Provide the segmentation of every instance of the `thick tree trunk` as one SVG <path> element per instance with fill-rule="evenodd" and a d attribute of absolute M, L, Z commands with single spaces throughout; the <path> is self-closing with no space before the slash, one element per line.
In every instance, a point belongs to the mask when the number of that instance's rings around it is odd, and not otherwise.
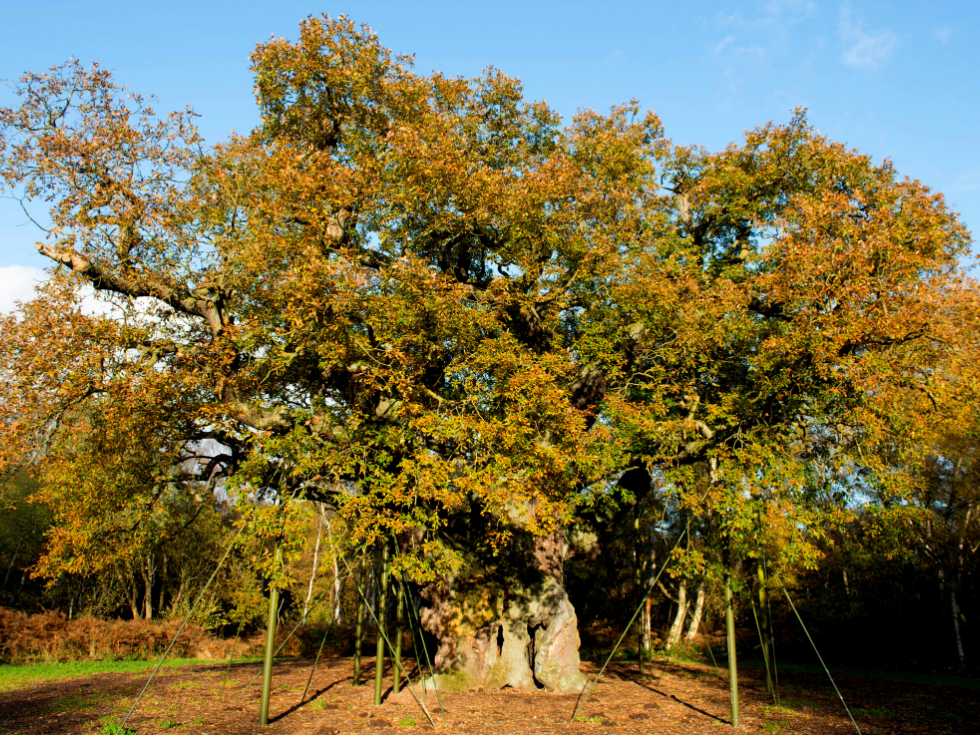
<path fill-rule="evenodd" d="M 562 584 L 563 539 L 561 533 L 527 540 L 495 569 L 482 562 L 473 566 L 472 573 L 440 585 L 429 585 L 421 591 L 428 605 L 421 610 L 421 625 L 438 639 L 439 645 L 434 662 L 438 687 L 460 692 L 482 686 L 487 689 L 511 688 L 523 691 L 535 691 L 541 688 L 568 693 L 581 691 L 587 680 L 580 671 L 579 644 L 576 615 Z"/>
<path fill-rule="evenodd" d="M 687 594 L 687 585 L 686 580 L 682 578 L 680 584 L 678 591 L 677 610 L 674 621 L 669 631 L 666 643 L 666 649 L 668 653 L 680 640 L 683 630 L 683 624 L 686 618 L 689 605 Z"/>
<path fill-rule="evenodd" d="M 695 607 L 685 637 L 685 641 L 692 642 L 698 633 L 702 619 L 706 594 L 704 581 L 701 581 L 698 585 L 696 596 Z"/>

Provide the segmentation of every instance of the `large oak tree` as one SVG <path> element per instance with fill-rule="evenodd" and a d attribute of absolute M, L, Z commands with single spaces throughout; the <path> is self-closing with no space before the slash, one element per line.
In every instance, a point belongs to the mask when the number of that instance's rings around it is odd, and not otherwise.
<path fill-rule="evenodd" d="M 720 155 L 671 146 L 656 117 L 628 104 L 605 115 L 584 111 L 565 128 L 546 104 L 525 102 L 518 82 L 492 69 L 474 80 L 418 74 L 347 19 L 311 18 L 301 24 L 299 40 L 260 43 L 252 57 L 262 124 L 248 134 L 205 149 L 187 113 L 160 117 L 100 69 L 71 64 L 20 80 L 21 107 L 0 110 L 0 176 L 26 202 L 51 202 L 49 237 L 37 246 L 58 268 L 37 299 L 3 324 L 2 458 L 10 464 L 32 454 L 72 521 L 52 539 L 51 563 L 83 565 L 124 552 L 139 520 L 175 482 L 192 493 L 233 492 L 256 533 L 283 539 L 294 505 L 309 499 L 334 505 L 355 546 L 397 540 L 399 572 L 429 583 L 426 625 L 441 641 L 438 663 L 462 685 L 579 687 L 576 617 L 560 580 L 567 549 L 560 530 L 588 498 L 617 482 L 625 492 L 646 492 L 652 473 L 668 479 L 697 517 L 726 519 L 734 533 L 759 513 L 736 512 L 766 474 L 785 489 L 765 507 L 796 514 L 805 473 L 819 459 L 837 464 L 894 437 L 905 418 L 892 398 L 913 385 L 927 390 L 972 296 L 956 269 L 969 237 L 939 196 L 812 133 L 801 116 L 785 127 L 766 126 Z M 79 283 L 114 302 L 112 315 L 93 317 L 81 309 Z M 104 463 L 74 449 L 93 424 L 115 440 L 98 444 Z M 704 465 L 713 468 L 707 493 L 693 478 Z M 281 575 L 271 550 L 263 569 Z"/>

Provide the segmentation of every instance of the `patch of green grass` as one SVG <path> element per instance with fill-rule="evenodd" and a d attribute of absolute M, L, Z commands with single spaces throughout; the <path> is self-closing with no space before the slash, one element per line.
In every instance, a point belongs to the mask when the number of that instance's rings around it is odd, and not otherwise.
<path fill-rule="evenodd" d="M 858 715 L 878 717 L 885 717 L 893 719 L 902 719 L 902 716 L 898 713 L 890 710 L 876 709 L 867 709 L 858 707 L 851 709 L 852 714 L 857 716 Z"/>
<path fill-rule="evenodd" d="M 321 711 L 326 707 L 326 702 L 322 700 L 316 700 L 311 703 L 307 706 L 312 710 Z"/>
<path fill-rule="evenodd" d="M 779 720 L 772 722 L 768 722 L 762 725 L 760 729 L 766 732 L 777 733 L 781 733 L 790 723 L 786 720 Z"/>
<path fill-rule="evenodd" d="M 587 717 L 585 716 L 580 716 L 576 717 L 576 722 L 589 723 L 601 723 L 602 719 L 600 716 Z"/>
<path fill-rule="evenodd" d="M 942 686 L 957 686 L 969 689 L 980 690 L 980 678 L 955 675 L 897 671 L 882 669 L 859 669 L 840 667 L 831 667 L 831 672 L 835 677 L 839 675 Z M 817 665 L 793 664 L 780 663 L 777 669 L 795 672 L 826 675 L 823 668 Z M 739 666 L 763 669 L 765 664 L 761 661 L 748 660 L 743 661 L 739 660 Z M 720 659 L 718 663 L 723 665 Z"/>
<path fill-rule="evenodd" d="M 117 723 L 111 722 L 105 722 L 100 732 L 100 735 L 137 735 L 136 731 L 130 728 L 121 726 Z"/>
<path fill-rule="evenodd" d="M 0 665 L 0 691 L 11 690 L 50 681 L 86 677 L 101 673 L 149 672 L 157 663 L 150 661 L 87 661 L 83 662 L 55 663 L 26 665 Z M 203 664 L 214 664 L 218 662 L 195 659 L 175 659 L 165 662 L 164 667 L 170 667 Z"/>
<path fill-rule="evenodd" d="M 795 710 L 784 704 L 783 706 L 769 705 L 763 705 L 759 707 L 760 712 L 766 715 L 791 714 L 796 714 Z"/>
<path fill-rule="evenodd" d="M 165 730 L 177 727 L 179 726 L 179 723 L 175 720 L 168 718 L 158 723 L 160 728 Z"/>
<path fill-rule="evenodd" d="M 824 705 L 815 703 L 789 699 L 782 699 L 782 705 L 795 710 L 801 710 L 806 708 L 813 709 L 822 709 Z"/>
<path fill-rule="evenodd" d="M 945 712 L 938 712 L 933 716 L 939 719 L 950 720 L 959 720 L 963 719 L 960 716 Z"/>
<path fill-rule="evenodd" d="M 54 701 L 51 706 L 52 711 L 63 712 L 62 713 L 94 708 L 96 701 L 85 696 L 77 695 L 68 695 L 59 698 Z"/>
<path fill-rule="evenodd" d="M 409 716 L 397 721 L 397 725 L 405 727 L 415 727 L 416 723 L 415 719 Z"/>

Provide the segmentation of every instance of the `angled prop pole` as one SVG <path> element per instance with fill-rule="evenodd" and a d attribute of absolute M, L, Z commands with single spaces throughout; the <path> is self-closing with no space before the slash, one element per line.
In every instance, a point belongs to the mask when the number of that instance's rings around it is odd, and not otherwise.
<path fill-rule="evenodd" d="M 410 628 L 413 624 L 413 613 L 415 614 L 414 621 L 417 625 L 419 642 L 425 657 L 429 672 L 429 677 L 432 683 L 438 702 L 441 711 L 445 711 L 442 703 L 441 696 L 436 681 L 434 669 L 425 644 L 422 626 L 420 618 L 414 604 L 408 604 L 410 611 L 409 618 Z M 422 676 L 421 662 L 419 662 L 417 654 L 415 655 L 424 694 L 426 692 L 425 685 L 425 680 Z M 404 591 L 403 586 L 403 594 L 408 595 Z"/>
<path fill-rule="evenodd" d="M 410 629 L 413 625 L 417 625 L 419 644 L 424 654 L 429 673 L 429 677 L 436 695 L 440 710 L 444 712 L 444 709 L 435 676 L 434 668 L 427 649 L 425 645 L 424 636 L 420 617 L 414 605 L 409 600 L 408 604 L 410 612 L 409 617 Z M 419 676 L 422 683 L 423 692 L 427 697 L 426 681 L 422 674 L 422 669 L 421 664 L 416 653 L 416 661 L 419 672 Z M 403 587 L 403 593 L 408 596 Z"/>
<path fill-rule="evenodd" d="M 734 622 L 734 603 L 731 582 L 731 571 L 729 567 L 725 569 L 724 587 L 726 608 L 725 616 L 726 622 L 726 639 L 728 658 L 730 705 L 731 717 L 731 724 L 733 728 L 739 727 L 739 700 L 737 666 L 737 657 Z"/>
<path fill-rule="evenodd" d="M 119 731 L 123 731 L 125 726 L 139 702 L 144 695 L 150 684 L 171 651 L 183 630 L 191 619 L 198 606 L 214 581 L 232 549 L 236 540 L 242 531 L 243 527 L 239 527 L 229 543 L 224 553 L 208 581 L 202 590 L 194 604 L 158 663 L 132 706 L 118 727 Z"/>
<path fill-rule="evenodd" d="M 771 651 L 775 698 L 777 706 L 781 706 L 781 701 L 779 688 L 778 667 L 776 659 L 775 642 L 775 638 L 773 624 L 773 619 L 770 600 L 771 596 L 767 594 L 765 599 L 766 605 L 766 615 L 769 627 L 769 639 L 772 647 Z M 768 568 L 765 555 L 763 555 L 763 570 L 768 581 L 769 577 Z"/>
<path fill-rule="evenodd" d="M 407 683 L 411 694 L 431 725 L 435 728 L 435 723 L 426 707 L 417 694 L 410 678 L 401 666 L 400 662 L 396 660 L 394 663 L 402 672 L 405 677 Z M 370 605 L 365 605 L 375 619 L 380 634 L 385 640 L 390 648 L 390 643 L 373 610 Z M 359 594 L 366 603 L 366 596 L 360 585 L 355 581 L 355 585 Z M 345 556 L 340 556 L 352 579 L 354 578 Z M 445 722 L 445 713 L 443 709 L 443 718 Z"/>
<path fill-rule="evenodd" d="M 305 701 L 311 685 L 312 679 L 314 675 L 329 633 L 331 628 L 327 626 L 324 631 L 318 651 L 309 675 L 309 677 L 301 699 L 301 703 Z"/>
<path fill-rule="evenodd" d="M 291 639 L 296 632 L 304 623 L 300 619 L 293 627 L 290 632 L 276 648 L 273 653 L 273 659 L 278 656 L 281 651 Z M 259 672 L 252 677 L 239 695 L 238 699 L 240 700 L 250 688 L 256 679 L 263 672 Z M 319 604 L 325 598 L 325 593 L 322 593 L 315 598 L 311 604 L 311 608 Z"/>
<path fill-rule="evenodd" d="M 380 566 L 380 575 L 376 597 L 377 611 L 374 615 L 379 631 L 376 643 L 374 701 L 375 706 L 381 704 L 383 689 L 384 659 L 386 642 L 388 646 L 388 651 L 392 650 L 385 628 L 387 603 L 389 557 L 388 544 L 384 542 L 378 556 L 378 562 Z M 393 668 L 398 672 L 398 665 Z"/>
<path fill-rule="evenodd" d="M 273 661 L 275 654 L 275 638 L 278 614 L 279 588 L 273 585 L 270 591 L 265 654 L 263 668 L 263 678 L 261 692 L 260 715 L 260 725 L 267 726 L 270 701 Z M 281 546 L 277 540 L 275 552 L 276 567 L 280 566 L 282 559 L 282 553 Z"/>
<path fill-rule="evenodd" d="M 396 595 L 397 599 L 396 608 L 395 631 L 395 638 L 394 642 L 395 648 L 392 653 L 395 659 L 399 661 L 399 666 L 395 666 L 393 685 L 393 693 L 397 695 L 400 691 L 400 665 L 402 650 L 403 634 L 404 612 L 404 602 L 403 585 L 400 579 L 397 584 L 397 590 Z"/>
<path fill-rule="evenodd" d="M 780 585 L 796 617 L 813 648 L 822 667 L 827 675 L 847 714 L 858 733 L 858 735 L 862 735 L 861 730 L 854 719 L 829 671 L 820 654 L 801 617 L 781 580 L 779 580 Z"/>
<path fill-rule="evenodd" d="M 664 563 L 648 587 L 633 615 L 614 646 L 597 675 L 583 687 L 570 720 L 574 722 L 582 705 L 588 698 L 599 679 L 602 675 L 638 616 L 647 598 L 652 592 L 664 571 L 669 565 L 673 551 L 677 548 L 687 532 L 686 528 L 680 535 L 668 554 Z"/>
<path fill-rule="evenodd" d="M 749 598 L 754 620 L 760 642 L 760 647 L 762 650 L 766 675 L 766 679 L 767 689 L 773 697 L 774 703 L 778 706 L 772 682 L 768 646 L 763 634 L 755 604 L 750 594 Z"/>
<path fill-rule="evenodd" d="M 229 659 L 228 666 L 222 679 L 222 685 L 219 697 L 219 702 L 222 701 L 226 686 L 229 677 L 232 664 L 234 660 L 235 653 L 241 637 L 241 634 L 245 621 L 244 615 L 237 628 L 236 636 Z M 247 602 L 251 594 L 255 582 L 254 577 L 250 581 L 245 596 Z"/>

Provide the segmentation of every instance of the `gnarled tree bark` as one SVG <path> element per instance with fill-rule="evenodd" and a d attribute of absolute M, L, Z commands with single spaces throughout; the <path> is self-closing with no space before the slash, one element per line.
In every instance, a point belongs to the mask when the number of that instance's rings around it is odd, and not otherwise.
<path fill-rule="evenodd" d="M 471 569 L 483 571 L 482 580 L 476 573 L 429 585 L 422 590 L 422 597 L 429 604 L 421 610 L 422 626 L 437 639 L 439 647 L 435 657 L 436 685 L 443 689 L 457 691 L 479 688 L 535 691 L 544 688 L 560 693 L 581 691 L 587 680 L 580 670 L 577 617 L 562 583 L 563 533 L 558 532 L 539 538 L 521 537 L 499 562 L 484 565 L 474 560 Z M 524 567 L 518 563 L 523 556 Z"/>

